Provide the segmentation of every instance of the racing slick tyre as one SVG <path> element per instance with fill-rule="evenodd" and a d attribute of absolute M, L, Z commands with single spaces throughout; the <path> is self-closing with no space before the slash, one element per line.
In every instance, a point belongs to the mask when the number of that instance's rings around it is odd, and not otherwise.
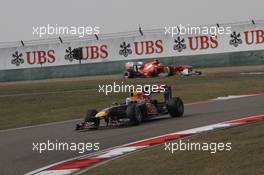
<path fill-rule="evenodd" d="M 194 71 L 194 75 L 202 75 L 202 72 L 200 71 Z"/>
<path fill-rule="evenodd" d="M 167 68 L 166 66 L 164 70 L 166 74 L 166 76 L 171 76 L 175 73 L 173 73 L 173 68 L 171 66 L 167 66 Z"/>
<path fill-rule="evenodd" d="M 76 124 L 75 130 L 77 131 L 81 129 L 83 123 L 79 124 Z"/>
<path fill-rule="evenodd" d="M 148 115 L 147 111 L 147 107 L 146 104 L 143 104 L 139 106 L 142 116 L 142 120 L 143 122 L 145 118 L 146 119 Z"/>
<path fill-rule="evenodd" d="M 124 78 L 128 79 L 129 78 L 133 78 L 133 71 L 132 70 L 128 70 L 124 72 Z"/>
<path fill-rule="evenodd" d="M 95 123 L 93 125 L 93 129 L 98 129 L 100 124 L 100 119 L 96 118 L 95 117 L 96 114 L 98 113 L 97 110 L 93 109 L 89 110 L 88 110 L 86 114 L 84 122 L 91 122 Z"/>
<path fill-rule="evenodd" d="M 168 112 L 171 116 L 172 117 L 179 117 L 183 115 L 184 111 L 184 105 L 182 100 L 180 99 L 182 98 L 177 97 L 173 97 L 175 98 L 170 99 L 167 104 Z"/>
<path fill-rule="evenodd" d="M 84 122 L 91 122 L 91 121 L 95 116 L 97 114 L 97 110 L 93 109 L 89 110 L 88 110 L 85 117 Z"/>
<path fill-rule="evenodd" d="M 132 103 L 134 104 L 129 105 L 126 110 L 127 117 L 130 119 L 130 124 L 133 125 L 138 125 L 142 122 L 143 116 L 140 108 L 136 103 Z"/>
<path fill-rule="evenodd" d="M 154 70 L 151 75 L 153 77 L 158 77 L 159 74 L 158 74 L 157 70 Z"/>

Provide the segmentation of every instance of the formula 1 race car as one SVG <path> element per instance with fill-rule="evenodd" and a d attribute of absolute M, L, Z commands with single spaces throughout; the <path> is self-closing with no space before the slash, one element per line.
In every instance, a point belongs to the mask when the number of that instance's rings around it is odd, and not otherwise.
<path fill-rule="evenodd" d="M 183 115 L 184 111 L 184 106 L 183 102 L 180 97 L 172 97 L 171 87 L 165 86 L 159 90 L 150 94 L 151 95 L 146 95 L 143 93 L 131 92 L 130 97 L 126 99 L 126 102 L 119 104 L 115 103 L 108 107 L 98 112 L 97 110 L 93 109 L 88 111 L 85 117 L 84 121 L 76 125 L 76 130 L 89 129 L 98 129 L 100 125 L 100 120 L 104 120 L 107 126 L 124 126 L 139 125 L 141 122 L 157 116 L 168 114 L 172 117 L 179 117 Z M 158 100 L 150 98 L 153 93 L 162 93 L 164 101 L 160 102 Z"/>
<path fill-rule="evenodd" d="M 178 75 L 185 76 L 196 75 L 200 75 L 203 74 L 199 71 L 193 71 L 193 67 L 189 65 L 181 65 L 177 66 L 173 65 L 169 66 L 166 66 L 158 62 L 160 61 L 157 60 L 153 60 L 146 63 L 140 62 L 128 62 L 125 64 L 125 68 L 124 77 L 127 78 L 146 77 L 166 76 Z"/>

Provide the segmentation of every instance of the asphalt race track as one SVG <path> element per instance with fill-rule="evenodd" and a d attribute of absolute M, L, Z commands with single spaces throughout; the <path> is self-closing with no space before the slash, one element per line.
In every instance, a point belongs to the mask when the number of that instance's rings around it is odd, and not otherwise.
<path fill-rule="evenodd" d="M 47 140 L 53 141 L 57 140 L 63 142 L 93 142 L 100 142 L 100 150 L 155 136 L 206 125 L 217 123 L 224 121 L 229 120 L 256 115 L 264 114 L 264 95 L 259 95 L 257 96 L 247 97 L 206 103 L 187 105 L 185 108 L 185 115 L 181 118 L 175 118 L 165 117 L 144 123 L 139 126 L 123 128 L 103 129 L 95 131 L 76 132 L 74 129 L 76 121 L 72 122 L 59 123 L 21 129 L 7 130 L 0 131 L 0 148 L 1 152 L 0 161 L 0 166 L 1 174 L 8 175 L 20 175 L 51 164 L 80 155 L 80 153 L 68 151 L 61 151 L 45 152 L 41 154 L 35 151 L 32 151 L 32 142 L 47 142 Z"/>

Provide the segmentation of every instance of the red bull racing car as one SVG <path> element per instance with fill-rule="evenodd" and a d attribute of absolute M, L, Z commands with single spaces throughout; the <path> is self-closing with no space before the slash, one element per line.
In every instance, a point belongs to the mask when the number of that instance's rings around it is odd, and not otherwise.
<path fill-rule="evenodd" d="M 178 75 L 185 76 L 196 75 L 200 75 L 203 74 L 199 71 L 194 71 L 192 66 L 188 65 L 181 65 L 177 66 L 173 65 L 169 66 L 166 66 L 158 62 L 160 61 L 157 60 L 153 60 L 146 63 L 140 62 L 128 62 L 125 64 L 125 68 L 124 77 L 127 78 L 146 77 L 166 76 Z"/>
<path fill-rule="evenodd" d="M 184 110 L 184 105 L 182 99 L 179 97 L 172 97 L 171 87 L 167 86 L 163 86 L 162 88 L 157 91 L 150 94 L 151 95 L 145 95 L 144 92 L 131 92 L 129 96 L 124 103 L 119 104 L 115 103 L 106 108 L 102 110 L 98 111 L 96 109 L 88 110 L 83 122 L 76 125 L 76 130 L 91 129 L 98 129 L 100 126 L 100 121 L 104 120 L 107 126 L 122 126 L 139 125 L 143 121 L 159 116 L 163 115 L 168 114 L 172 117 L 178 117 L 183 116 Z M 162 93 L 164 100 L 160 101 L 156 99 L 152 99 L 152 94 L 155 93 Z"/>

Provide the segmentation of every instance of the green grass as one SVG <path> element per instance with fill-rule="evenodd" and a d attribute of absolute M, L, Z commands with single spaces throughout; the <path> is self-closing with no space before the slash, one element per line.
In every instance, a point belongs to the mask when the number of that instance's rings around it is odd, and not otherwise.
<path fill-rule="evenodd" d="M 117 159 L 111 161 L 107 163 L 92 169 L 82 175 L 94 174 L 92 175 L 124 175 L 122 174 L 131 175 L 137 174 L 144 175 L 173 175 L 177 174 L 182 175 L 222 175 L 226 174 L 239 175 L 250 175 L 248 174 L 260 175 L 264 174 L 263 162 L 264 152 L 264 122 L 262 121 L 250 124 L 236 127 L 228 129 L 216 131 L 206 134 L 199 135 L 188 138 L 191 143 L 211 143 L 215 142 L 217 143 L 221 142 L 225 143 L 230 142 L 232 143 L 232 147 L 231 151 L 223 151 L 212 154 L 208 151 L 177 151 L 172 154 L 169 152 L 164 150 L 165 146 L 163 144 Z M 181 141 L 187 142 L 187 138 Z"/>
<path fill-rule="evenodd" d="M 105 79 L 92 80 L 66 81 L 60 81 L 8 84 L 0 85 L 0 129 L 12 128 L 65 120 L 81 118 L 88 109 L 93 108 L 101 108 L 105 107 L 113 102 L 123 102 L 128 94 L 126 93 L 105 95 L 102 93 L 98 93 L 98 84 L 112 84 L 114 81 L 120 84 L 124 81 L 124 84 L 167 84 L 172 86 L 174 95 L 181 96 L 185 103 L 213 98 L 225 95 L 232 95 L 251 92 L 260 91 L 264 89 L 264 75 L 257 75 L 221 74 L 210 74 L 212 75 L 197 77 L 163 77 L 144 79 L 135 79 L 131 80 L 117 79 Z"/>

